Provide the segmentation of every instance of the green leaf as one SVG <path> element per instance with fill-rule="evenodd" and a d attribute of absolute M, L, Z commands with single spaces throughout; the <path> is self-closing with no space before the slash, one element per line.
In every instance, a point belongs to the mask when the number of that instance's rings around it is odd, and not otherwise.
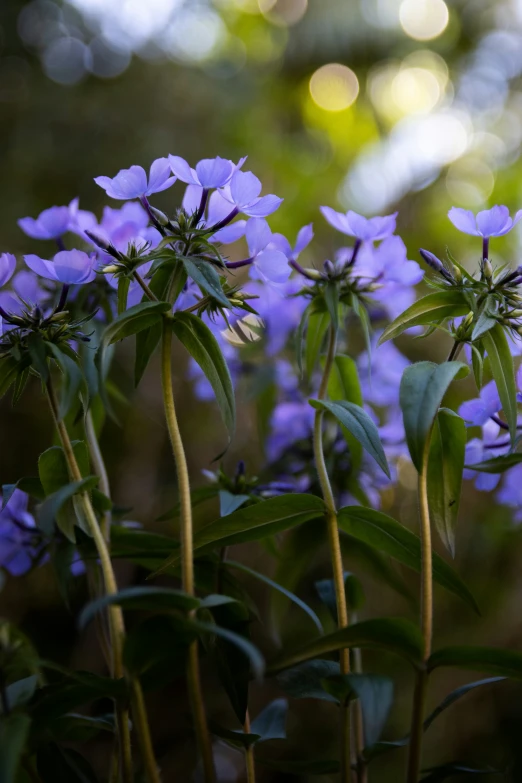
<path fill-rule="evenodd" d="M 103 350 L 103 348 L 127 337 L 136 334 L 154 324 L 161 322 L 162 316 L 172 308 L 169 302 L 144 301 L 128 309 L 112 321 L 103 332 L 99 350 Z"/>
<path fill-rule="evenodd" d="M 436 767 L 429 768 L 425 770 L 428 774 L 422 778 L 420 783 L 439 783 L 450 778 L 474 775 L 505 775 L 505 773 L 490 767 L 486 768 L 476 768 L 458 763 L 449 763 Z"/>
<path fill-rule="evenodd" d="M 483 342 L 488 355 L 491 371 L 496 384 L 503 411 L 509 427 L 512 442 L 514 442 L 517 434 L 517 392 L 513 359 L 508 341 L 502 326 L 498 324 L 483 336 Z"/>
<path fill-rule="evenodd" d="M 327 281 L 323 291 L 324 298 L 326 305 L 333 327 L 337 330 L 339 323 L 339 292 L 337 283 L 333 281 Z"/>
<path fill-rule="evenodd" d="M 31 332 L 27 338 L 27 344 L 32 366 L 35 371 L 39 374 L 43 382 L 46 383 L 49 377 L 49 369 L 46 346 L 42 335 L 37 332 Z"/>
<path fill-rule="evenodd" d="M 305 331 L 313 304 L 310 302 L 304 310 L 299 323 L 296 333 L 295 341 L 296 359 L 297 366 L 300 379 L 303 375 L 303 353 L 304 337 Z"/>
<path fill-rule="evenodd" d="M 73 405 L 79 403 L 79 395 L 84 383 L 82 372 L 77 363 L 63 352 L 58 349 L 56 345 L 48 343 L 48 347 L 60 368 L 62 375 L 60 399 L 58 409 L 58 418 L 63 419 L 71 409 Z"/>
<path fill-rule="evenodd" d="M 282 594 L 298 606 L 311 618 L 319 632 L 323 634 L 323 628 L 321 622 L 314 611 L 303 601 L 296 595 L 265 575 L 254 570 L 240 563 L 226 559 L 224 565 L 229 568 L 231 567 L 246 573 L 263 582 Z"/>
<path fill-rule="evenodd" d="M 81 705 L 101 699 L 112 698 L 116 699 L 128 697 L 126 684 L 124 680 L 104 677 L 87 672 L 69 672 L 60 680 L 38 690 L 31 705 L 33 720 L 42 730 L 46 730 L 49 722 Z M 55 665 L 47 665 L 47 668 L 62 670 Z"/>
<path fill-rule="evenodd" d="M 453 557 L 455 556 L 455 532 L 458 514 L 465 457 L 465 450 L 467 438 L 466 426 L 463 420 L 451 410 L 441 409 L 436 417 L 432 432 L 428 464 L 428 500 L 431 520 L 434 522 L 442 541 Z"/>
<path fill-rule="evenodd" d="M 140 331 L 136 335 L 135 367 L 134 374 L 134 382 L 137 387 L 154 352 L 161 338 L 162 332 L 162 324 L 159 320 L 150 326 Z"/>
<path fill-rule="evenodd" d="M 127 303 L 128 295 L 130 284 L 130 277 L 123 275 L 121 275 L 118 280 L 117 293 L 117 312 L 118 316 L 125 312 L 127 308 Z"/>
<path fill-rule="evenodd" d="M 120 605 L 125 609 L 159 611 L 188 611 L 198 608 L 201 603 L 198 599 L 179 590 L 157 587 L 136 586 L 123 589 L 117 593 L 101 597 L 87 604 L 81 612 L 78 622 L 80 628 L 84 628 L 94 617 L 97 613 L 112 605 Z"/>
<path fill-rule="evenodd" d="M 323 344 L 325 336 L 330 324 L 330 317 L 328 312 L 314 312 L 309 315 L 305 349 L 305 361 L 306 377 L 310 379 L 315 368 L 321 348 Z"/>
<path fill-rule="evenodd" d="M 231 438 L 235 430 L 235 398 L 233 386 L 229 370 L 218 343 L 211 331 L 199 317 L 189 313 L 176 313 L 172 323 L 172 328 L 174 333 L 203 371 L 212 387 L 225 424 Z"/>
<path fill-rule="evenodd" d="M 483 369 L 484 349 L 483 345 L 480 341 L 478 344 L 471 344 L 472 358 L 472 367 L 476 385 L 479 390 L 482 388 L 483 378 Z"/>
<path fill-rule="evenodd" d="M 369 508 L 358 506 L 347 506 L 338 511 L 338 521 L 340 528 L 352 536 L 387 554 L 407 566 L 419 573 L 421 565 L 421 546 L 419 538 L 412 532 L 394 519 L 383 513 Z M 433 577 L 436 582 L 468 603 L 476 612 L 480 613 L 475 600 L 469 590 L 456 573 L 441 557 L 433 553 Z"/>
<path fill-rule="evenodd" d="M 438 365 L 432 362 L 424 361 L 411 365 L 405 369 L 401 382 L 400 391 L 400 404 L 402 409 L 407 443 L 412 460 L 418 472 L 422 470 L 425 448 L 433 423 L 444 396 L 451 382 L 458 373 L 465 373 L 469 371 L 467 365 L 459 362 L 446 362 Z"/>
<path fill-rule="evenodd" d="M 265 668 L 265 662 L 263 657 L 257 648 L 247 639 L 241 635 L 221 626 L 192 619 L 185 621 L 188 627 L 192 628 L 199 633 L 208 633 L 217 636 L 234 645 L 249 659 L 254 677 L 259 678 L 263 675 Z"/>
<path fill-rule="evenodd" d="M 522 461 L 522 453 L 511 453 L 470 465 L 466 465 L 466 468 L 480 472 L 495 474 L 501 473 L 521 463 Z"/>
<path fill-rule="evenodd" d="M 364 591 L 358 578 L 350 572 L 344 571 L 344 578 L 345 592 L 348 606 L 350 610 L 357 610 L 361 608 L 365 600 Z M 337 622 L 337 606 L 334 579 L 324 579 L 315 582 L 315 587 L 320 599 L 328 608 L 335 622 Z"/>
<path fill-rule="evenodd" d="M 250 499 L 250 495 L 234 494 L 226 490 L 219 490 L 220 514 L 223 517 L 232 513 L 245 504 L 246 501 Z"/>
<path fill-rule="evenodd" d="M 89 716 L 73 713 L 66 713 L 58 718 L 50 724 L 49 729 L 54 739 L 62 741 L 85 742 L 97 736 L 102 731 L 114 733 L 115 729 L 114 721 L 111 715 L 107 716 Z"/>
<path fill-rule="evenodd" d="M 31 699 L 35 692 L 38 682 L 38 675 L 32 675 L 16 681 L 7 686 L 6 691 L 7 703 L 9 706 L 10 710 L 26 705 Z"/>
<path fill-rule="evenodd" d="M 201 288 L 203 292 L 211 296 L 225 308 L 229 308 L 230 304 L 223 291 L 219 274 L 211 263 L 204 261 L 193 261 L 183 256 L 182 261 L 188 276 Z"/>
<path fill-rule="evenodd" d="M 0 358 L 0 399 L 4 396 L 16 379 L 20 371 L 20 363 L 10 356 L 8 354 L 7 356 Z"/>
<path fill-rule="evenodd" d="M 426 325 L 436 321 L 442 321 L 448 318 L 454 318 L 458 316 L 465 315 L 469 312 L 470 307 L 460 290 L 449 289 L 429 294 L 418 300 L 390 324 L 386 328 L 379 339 L 379 345 L 400 335 L 404 330 L 416 325 Z"/>
<path fill-rule="evenodd" d="M 339 703 L 344 704 L 355 698 L 359 698 L 363 720 L 365 744 L 371 746 L 377 744 L 385 725 L 393 702 L 394 692 L 393 682 L 390 678 L 372 674 L 365 674 L 351 673 L 346 675 L 338 675 L 325 681 L 323 686 L 331 693 L 337 696 Z"/>
<path fill-rule="evenodd" d="M 211 719 L 208 723 L 211 733 L 223 740 L 228 745 L 234 748 L 245 749 L 250 747 L 256 743 L 261 739 L 260 735 L 253 733 L 246 733 L 242 731 L 229 729 L 212 720 Z"/>
<path fill-rule="evenodd" d="M 327 653 L 349 648 L 359 647 L 392 652 L 406 659 L 415 666 L 421 665 L 422 657 L 422 639 L 420 631 L 416 625 L 409 621 L 401 618 L 386 618 L 364 621 L 319 638 L 304 646 L 292 653 L 285 653 L 273 661 L 266 674 L 275 674 L 282 670 Z"/>
<path fill-rule="evenodd" d="M 60 512 L 68 500 L 71 500 L 75 495 L 83 493 L 91 489 L 98 483 L 99 479 L 97 476 L 89 476 L 79 481 L 73 482 L 62 487 L 51 495 L 49 495 L 39 509 L 38 519 L 40 528 L 49 535 L 52 535 L 53 527 L 53 523 L 55 520 L 62 531 L 70 541 L 75 542 L 74 530 L 67 525 L 65 526 L 60 523 Z"/>
<path fill-rule="evenodd" d="M 313 659 L 283 671 L 277 675 L 278 685 L 290 696 L 294 698 L 307 698 L 318 699 L 337 703 L 336 697 L 324 689 L 323 680 L 340 675 L 340 666 L 338 662 L 329 660 Z"/>
<path fill-rule="evenodd" d="M 363 408 L 353 403 L 345 401 L 333 402 L 311 399 L 308 402 L 316 409 L 323 409 L 333 414 L 340 424 L 344 426 L 374 459 L 388 477 L 390 476 L 388 465 L 380 439 L 377 427 L 373 421 Z"/>
<path fill-rule="evenodd" d="M 2 485 L 2 509 L 6 506 L 16 489 L 19 489 L 37 500 L 43 500 L 45 497 L 45 492 L 42 486 L 40 479 L 35 477 L 23 477 L 13 484 L 6 484 Z"/>
<path fill-rule="evenodd" d="M 522 653 L 501 648 L 466 646 L 454 646 L 441 649 L 433 653 L 428 662 L 428 670 L 431 671 L 436 668 L 444 666 L 482 671 L 494 675 L 509 677 L 516 679 L 522 679 Z"/>
<path fill-rule="evenodd" d="M 265 741 L 286 738 L 286 719 L 288 708 L 288 704 L 287 700 L 283 698 L 279 698 L 268 704 L 257 716 L 251 724 L 251 733 L 259 735 L 261 741 Z"/>
<path fill-rule="evenodd" d="M 20 713 L 16 713 L 0 718 L 0 780 L 4 783 L 16 783 L 18 770 L 28 735 L 31 722 L 30 716 Z"/>
<path fill-rule="evenodd" d="M 328 395 L 331 401 L 347 401 L 363 407 L 363 398 L 356 363 L 351 357 L 343 355 L 336 355 L 328 382 Z M 352 472 L 357 473 L 362 460 L 362 447 L 360 443 L 347 428 L 341 425 L 342 431 L 350 450 Z"/>
<path fill-rule="evenodd" d="M 476 341 L 493 328 L 498 323 L 494 316 L 497 310 L 498 303 L 494 296 L 490 294 L 486 298 L 480 311 L 479 316 L 474 326 L 471 336 L 472 341 Z"/>
<path fill-rule="evenodd" d="M 446 696 L 433 712 L 424 720 L 424 732 L 428 729 L 436 718 L 451 705 L 471 691 L 479 687 L 500 682 L 505 681 L 507 677 L 502 676 L 498 677 L 493 677 L 466 684 L 456 689 Z"/>
<path fill-rule="evenodd" d="M 211 654 L 219 679 L 228 696 L 230 703 L 241 726 L 244 726 L 248 705 L 250 674 L 250 663 L 241 650 L 229 640 L 213 636 L 213 643 L 207 650 Z M 245 604 L 237 602 L 232 604 L 214 608 L 212 614 L 215 623 L 222 628 L 225 628 L 243 638 L 246 642 L 250 642 L 250 613 Z"/>
<path fill-rule="evenodd" d="M 202 553 L 234 544 L 257 540 L 301 524 L 306 521 L 320 517 L 325 513 L 325 505 L 321 499 L 311 494 L 289 494 L 269 499 L 246 508 L 242 508 L 227 516 L 218 519 L 196 532 L 194 536 L 194 551 Z M 165 562 L 159 571 L 163 571 L 170 565 L 178 560 L 180 554 L 176 553 Z"/>
<path fill-rule="evenodd" d="M 38 462 L 38 470 L 41 483 L 47 497 L 57 492 L 62 488 L 70 484 L 70 478 L 66 459 L 62 448 L 57 445 L 48 449 L 40 455 Z M 66 501 L 58 510 L 56 516 L 56 522 L 59 528 L 69 540 L 75 541 L 74 527 L 77 523 L 88 534 L 88 530 L 83 523 L 82 519 L 77 515 L 72 503 Z M 86 476 L 90 473 L 90 463 L 87 448 L 83 441 L 76 441 L 72 443 L 75 456 L 82 474 Z"/>

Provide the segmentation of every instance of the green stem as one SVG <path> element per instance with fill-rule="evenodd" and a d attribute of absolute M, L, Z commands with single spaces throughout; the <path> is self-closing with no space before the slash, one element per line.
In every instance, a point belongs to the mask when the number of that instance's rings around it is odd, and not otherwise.
<path fill-rule="evenodd" d="M 108 475 L 99 444 L 95 428 L 91 409 L 89 408 L 86 413 L 85 418 L 85 433 L 92 464 L 95 474 L 99 479 L 98 487 L 103 494 L 110 499 L 111 495 Z M 111 513 L 110 509 L 103 514 L 101 526 L 103 536 L 108 543 L 110 539 Z"/>
<path fill-rule="evenodd" d="M 450 362 L 456 360 L 462 349 L 464 342 L 456 339 L 446 361 Z"/>
<path fill-rule="evenodd" d="M 432 569 L 432 548 L 428 493 L 428 461 L 431 437 L 431 431 L 427 437 L 422 460 L 422 464 L 418 479 L 418 490 L 421 546 L 421 628 L 423 640 L 423 667 L 418 671 L 413 700 L 412 718 L 407 775 L 407 783 L 417 783 L 420 770 L 422 754 L 424 709 L 427 689 L 427 678 L 426 665 L 431 653 L 433 626 L 433 592 Z"/>
<path fill-rule="evenodd" d="M 356 750 L 356 777 L 357 783 L 367 783 L 368 779 L 368 768 L 363 756 L 365 744 L 362 709 L 360 699 L 351 702 L 352 707 Z M 363 670 L 362 663 L 362 654 L 360 648 L 354 648 L 353 653 L 354 670 L 357 674 L 361 674 Z M 352 616 L 352 622 L 356 622 L 355 613 Z"/>
<path fill-rule="evenodd" d="M 171 340 L 172 332 L 168 319 L 164 317 L 163 324 L 162 347 L 162 385 L 165 415 L 176 468 L 181 509 L 181 565 L 183 590 L 190 595 L 195 595 L 194 576 L 192 511 L 188 468 L 176 412 L 172 384 Z M 199 672 L 198 645 L 197 639 L 189 646 L 187 666 L 187 685 L 197 740 L 202 759 L 205 781 L 209 783 L 215 783 L 215 773 L 211 742 L 207 725 Z"/>
<path fill-rule="evenodd" d="M 112 595 L 119 592 L 107 544 L 99 525 L 88 492 L 81 492 L 79 499 L 85 519 L 94 542 L 100 562 L 104 585 L 105 595 Z M 112 604 L 108 610 L 111 647 L 112 651 L 111 674 L 114 679 L 122 679 L 125 675 L 123 664 L 123 646 L 125 638 L 125 626 L 121 607 Z M 116 716 L 120 746 L 119 753 L 121 768 L 122 783 L 132 783 L 134 782 L 128 709 L 116 701 Z M 51 411 L 64 453 L 72 481 L 82 481 L 82 476 L 65 423 L 59 418 L 57 400 L 50 376 L 46 386 Z M 155 761 L 151 765 L 150 760 L 144 759 L 148 783 L 160 783 Z M 145 715 L 135 718 L 139 728 L 149 730 Z"/>
<path fill-rule="evenodd" d="M 159 301 L 155 295 L 137 271 L 134 271 L 133 276 L 140 286 L 149 300 L 152 301 Z"/>
<path fill-rule="evenodd" d="M 349 626 L 349 622 L 344 580 L 344 574 L 335 501 L 325 461 L 323 442 L 323 411 L 318 409 L 315 413 L 313 439 L 314 457 L 322 494 L 327 508 L 326 516 L 328 536 L 333 572 L 333 579 L 335 588 L 338 622 L 339 629 Z M 341 709 L 341 779 L 344 783 L 348 783 L 351 779 L 351 732 L 350 709 L 349 705 L 343 705 Z M 325 399 L 330 375 L 335 357 L 337 340 L 337 330 L 332 324 L 330 327 L 327 353 L 318 395 L 319 400 Z M 340 653 L 340 670 L 343 675 L 350 673 L 350 658 L 348 649 L 342 649 Z"/>
<path fill-rule="evenodd" d="M 254 745 L 251 745 L 245 748 L 245 762 L 247 779 L 247 783 L 255 783 L 256 779 L 255 770 Z M 245 733 L 249 734 L 251 730 L 250 723 L 250 718 L 248 708 L 245 715 L 244 730 Z"/>

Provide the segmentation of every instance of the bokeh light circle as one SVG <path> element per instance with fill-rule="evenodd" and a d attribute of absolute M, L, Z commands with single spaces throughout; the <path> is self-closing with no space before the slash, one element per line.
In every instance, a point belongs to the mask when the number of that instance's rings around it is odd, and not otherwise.
<path fill-rule="evenodd" d="M 336 112 L 344 110 L 353 104 L 359 94 L 359 83 L 356 75 L 351 69 L 344 65 L 336 63 L 329 63 L 316 70 L 310 79 L 309 86 L 311 97 L 318 106 L 326 111 Z"/>
<path fill-rule="evenodd" d="M 430 40 L 437 37 L 446 29 L 449 19 L 449 13 L 448 8 L 444 0 L 403 0 L 399 10 L 399 16 L 401 25 L 405 33 L 413 39 L 423 41 Z"/>

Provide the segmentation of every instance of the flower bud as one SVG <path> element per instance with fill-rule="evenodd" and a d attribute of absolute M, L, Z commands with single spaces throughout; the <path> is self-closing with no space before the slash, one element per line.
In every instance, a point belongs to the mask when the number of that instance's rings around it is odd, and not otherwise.
<path fill-rule="evenodd" d="M 102 273 L 107 274 L 114 274 L 118 272 L 119 271 L 119 267 L 117 265 L 113 264 L 102 268 Z"/>
<path fill-rule="evenodd" d="M 511 310 L 510 317 L 514 318 L 518 318 L 522 317 L 522 309 L 516 309 L 512 311 Z"/>
<path fill-rule="evenodd" d="M 151 214 L 157 222 L 160 225 L 164 227 L 168 226 L 169 222 L 170 222 L 168 216 L 160 210 L 154 207 L 149 205 L 149 209 Z"/>
<path fill-rule="evenodd" d="M 471 325 L 473 323 L 474 315 L 473 311 L 470 311 L 465 317 L 461 323 L 458 329 L 458 335 L 460 336 L 464 335 L 467 330 Z"/>
<path fill-rule="evenodd" d="M 329 276 L 331 276 L 335 274 L 335 268 L 333 264 L 330 260 L 325 260 L 323 265 L 325 273 Z"/>
<path fill-rule="evenodd" d="M 448 272 L 441 261 L 434 254 L 429 251 L 420 248 L 420 254 L 423 259 L 430 267 L 443 276 L 446 280 L 452 281 L 453 279 L 452 275 Z"/>
<path fill-rule="evenodd" d="M 52 322 L 56 322 L 60 321 L 65 320 L 69 317 L 69 312 L 64 310 L 63 311 L 59 311 L 53 314 L 50 319 Z"/>
<path fill-rule="evenodd" d="M 103 238 L 93 232 L 86 230 L 85 233 L 94 244 L 104 251 L 109 252 L 111 247 L 111 244 Z"/>
<path fill-rule="evenodd" d="M 482 269 L 485 280 L 491 280 L 493 275 L 493 270 L 490 262 L 487 258 L 483 260 Z"/>

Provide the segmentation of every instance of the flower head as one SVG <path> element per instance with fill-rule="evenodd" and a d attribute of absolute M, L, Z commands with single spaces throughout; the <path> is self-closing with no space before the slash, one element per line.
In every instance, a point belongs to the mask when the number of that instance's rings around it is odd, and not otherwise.
<path fill-rule="evenodd" d="M 32 254 L 26 255 L 24 259 L 28 267 L 34 272 L 42 277 L 66 284 L 85 284 L 93 281 L 96 276 L 95 268 L 96 262 L 96 255 L 77 250 L 59 251 L 50 262 Z"/>
<path fill-rule="evenodd" d="M 119 200 L 127 200 L 145 197 L 166 190 L 176 181 L 176 177 L 171 175 L 171 169 L 167 158 L 159 158 L 152 163 L 148 179 L 144 169 L 140 166 L 135 165 L 121 171 L 113 178 L 102 176 L 97 177 L 93 180 L 105 190 L 109 197 Z"/>
<path fill-rule="evenodd" d="M 189 185 L 195 185 L 207 189 L 222 187 L 229 181 L 235 169 L 234 162 L 218 157 L 211 159 L 203 159 L 197 163 L 195 169 L 191 168 L 187 161 L 179 156 L 169 155 L 168 160 L 171 170 L 179 180 Z M 242 165 L 243 161 L 237 165 Z"/>
<path fill-rule="evenodd" d="M 254 277 L 259 277 L 274 283 L 284 283 L 289 277 L 291 272 L 287 258 L 280 250 L 268 248 L 272 240 L 272 233 L 266 220 L 259 218 L 252 218 L 247 221 L 245 232 L 247 242 L 254 272 Z"/>
<path fill-rule="evenodd" d="M 15 256 L 9 253 L 2 253 L 0 256 L 0 287 L 6 284 L 12 276 L 14 271 L 16 267 L 16 260 Z"/>
<path fill-rule="evenodd" d="M 310 243 L 314 237 L 313 224 L 311 223 L 301 228 L 298 233 L 295 245 L 293 249 L 288 240 L 283 234 L 277 233 L 273 234 L 272 239 L 271 246 L 279 250 L 284 253 L 288 260 L 296 260 L 300 254 Z"/>
<path fill-rule="evenodd" d="M 229 184 L 220 191 L 224 199 L 236 208 L 238 212 L 245 214 L 250 217 L 255 217 L 259 218 L 268 216 L 278 209 L 283 200 L 272 194 L 264 196 L 259 195 L 261 191 L 262 187 L 260 180 L 251 172 L 244 172 L 237 170 L 232 176 Z"/>
<path fill-rule="evenodd" d="M 510 217 L 508 207 L 497 205 L 488 210 L 480 211 L 476 216 L 469 210 L 453 207 L 448 211 L 448 217 L 456 228 L 463 233 L 482 237 L 486 239 L 490 237 L 501 236 L 509 232 L 519 221 L 522 217 L 522 210 L 518 211 L 513 218 Z"/>
<path fill-rule="evenodd" d="M 41 534 L 36 527 L 34 517 L 28 511 L 28 495 L 20 490 L 15 489 L 8 501 L 0 512 L 0 565 L 14 576 L 19 576 L 29 571 L 41 553 L 43 543 Z"/>
<path fill-rule="evenodd" d="M 321 206 L 321 211 L 326 220 L 336 229 L 341 232 L 364 242 L 381 240 L 390 236 L 394 233 L 396 226 L 396 217 L 398 213 L 394 213 L 390 215 L 381 217 L 366 218 L 350 210 L 346 213 L 340 213 L 327 206 Z"/>
<path fill-rule="evenodd" d="M 30 237 L 35 239 L 48 240 L 58 239 L 69 230 L 69 226 L 71 219 L 71 214 L 70 207 L 64 206 L 54 206 L 45 210 L 35 219 L 28 217 L 18 220 L 19 227 Z"/>
<path fill-rule="evenodd" d="M 459 415 L 471 426 L 482 426 L 486 424 L 490 418 L 498 413 L 501 409 L 501 404 L 496 385 L 494 381 L 490 381 L 480 390 L 479 397 L 471 400 L 466 401 L 459 407 Z"/>

